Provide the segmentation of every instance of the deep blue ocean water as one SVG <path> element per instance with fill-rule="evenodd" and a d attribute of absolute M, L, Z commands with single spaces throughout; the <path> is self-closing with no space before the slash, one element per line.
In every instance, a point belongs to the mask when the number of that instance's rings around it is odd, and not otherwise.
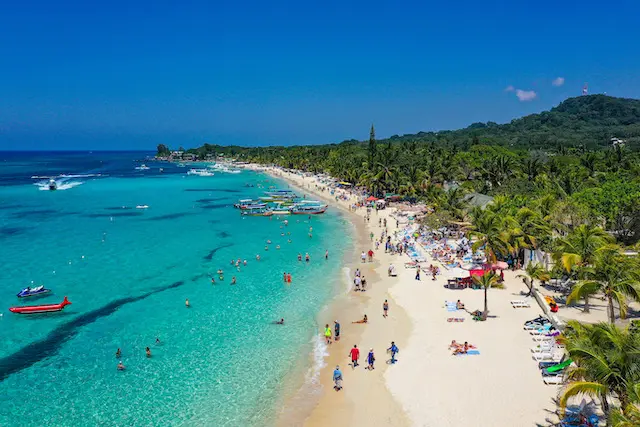
<path fill-rule="evenodd" d="M 0 153 L 0 397 L 0 426 L 190 425 L 268 425 L 274 420 L 274 407 L 296 382 L 287 381 L 294 366 L 305 370 L 317 331 L 315 316 L 333 295 L 343 253 L 348 247 L 348 223 L 336 211 L 315 217 L 291 216 L 286 227 L 281 218 L 243 217 L 231 205 L 238 199 L 263 194 L 258 185 L 286 185 L 248 170 L 238 174 L 217 173 L 212 177 L 186 176 L 187 169 L 166 163 L 147 163 L 151 170 L 134 170 L 148 153 Z M 67 295 L 72 304 L 60 313 L 30 316 L 9 313 L 9 306 L 59 302 Z M 14 294 L 32 282 L 53 289 L 53 294 L 36 300 L 20 301 Z M 46 176 L 64 176 L 58 179 L 61 190 L 51 191 L 42 188 Z M 125 372 L 116 371 L 116 348 L 121 348 Z M 224 268 L 225 280 L 213 286 L 209 278 Z M 230 259 L 247 259 L 248 265 L 237 272 Z M 294 275 L 290 287 L 281 281 L 284 270 Z M 296 261 L 298 252 L 312 255 L 309 263 Z M 285 327 L 270 324 L 281 317 L 286 319 Z M 331 253 L 328 262 L 324 258 L 325 248 Z M 136 209 L 135 205 L 148 205 L 149 209 Z M 144 356 L 148 345 L 153 357 Z M 235 274 L 238 285 L 229 285 Z M 265 252 L 266 240 L 273 242 Z M 184 307 L 188 297 L 192 308 Z M 307 235 L 312 225 L 313 237 Z"/>

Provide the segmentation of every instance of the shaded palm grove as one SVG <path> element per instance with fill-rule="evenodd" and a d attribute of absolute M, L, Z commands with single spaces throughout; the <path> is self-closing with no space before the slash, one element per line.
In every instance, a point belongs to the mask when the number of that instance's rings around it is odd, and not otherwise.
<path fill-rule="evenodd" d="M 482 248 L 490 261 L 521 258 L 525 249 L 542 251 L 550 255 L 552 272 L 540 264 L 529 264 L 520 276 L 532 294 L 536 282 L 562 276 L 573 280 L 567 303 L 582 302 L 584 311 L 589 311 L 589 299 L 597 296 L 606 301 L 608 322 L 594 325 L 571 322 L 562 335 L 567 351 L 575 364 L 566 375 L 567 383 L 561 394 L 560 406 L 564 407 L 572 396 L 588 394 L 600 401 L 609 425 L 620 427 L 640 425 L 640 334 L 631 327 L 617 324 L 628 315 L 630 301 L 640 301 L 640 261 L 627 251 L 640 244 L 640 101 L 596 95 L 569 99 L 550 111 L 532 115 L 501 125 L 493 123 L 474 124 L 462 130 L 396 136 L 377 142 L 373 125 L 366 141 L 348 140 L 339 144 L 283 147 L 244 147 L 209 145 L 188 151 L 202 158 L 214 154 L 241 160 L 330 175 L 358 186 L 377 197 L 392 193 L 428 206 L 430 214 L 424 220 L 429 227 L 465 222 L 476 249 Z M 485 319 L 488 309 L 486 291 L 496 285 L 494 275 L 484 275 L 480 284 L 485 290 Z M 472 201 L 476 194 L 491 196 L 492 202 L 482 208 Z"/>

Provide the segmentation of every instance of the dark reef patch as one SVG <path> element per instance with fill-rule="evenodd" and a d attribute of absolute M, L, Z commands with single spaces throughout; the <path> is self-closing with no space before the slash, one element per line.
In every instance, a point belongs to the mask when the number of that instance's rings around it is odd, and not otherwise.
<path fill-rule="evenodd" d="M 233 244 L 226 244 L 213 249 L 207 255 L 203 257 L 204 260 L 211 261 L 216 252 L 222 249 L 233 246 Z"/>
<path fill-rule="evenodd" d="M 13 374 L 28 368 L 39 362 L 56 355 L 63 345 L 75 336 L 82 327 L 90 324 L 101 318 L 111 315 L 121 307 L 127 304 L 143 300 L 155 294 L 171 289 L 177 288 L 183 285 L 185 281 L 179 281 L 135 297 L 121 298 L 105 305 L 99 308 L 78 316 L 72 320 L 62 324 L 54 329 L 44 338 L 27 345 L 12 354 L 0 359 L 0 382 Z"/>
<path fill-rule="evenodd" d="M 184 212 L 180 213 L 175 213 L 162 215 L 153 217 L 147 218 L 149 220 L 156 221 L 169 220 L 176 219 L 190 215 L 190 213 Z"/>

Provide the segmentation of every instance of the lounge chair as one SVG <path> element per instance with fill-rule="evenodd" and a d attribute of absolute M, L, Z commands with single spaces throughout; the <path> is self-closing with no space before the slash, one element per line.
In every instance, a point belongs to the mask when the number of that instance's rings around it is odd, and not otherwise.
<path fill-rule="evenodd" d="M 548 351 L 550 352 L 544 352 L 540 353 L 536 352 L 532 353 L 532 359 L 538 362 L 547 361 L 559 362 L 562 358 L 563 357 L 561 353 L 559 353 Z"/>
<path fill-rule="evenodd" d="M 562 375 L 554 375 L 550 376 L 547 376 L 543 377 L 543 380 L 544 384 L 549 385 L 560 385 L 564 383 L 564 376 Z"/>
<path fill-rule="evenodd" d="M 512 307 L 515 308 L 528 308 L 530 307 L 530 303 L 528 301 L 520 300 L 512 300 L 511 303 Z"/>

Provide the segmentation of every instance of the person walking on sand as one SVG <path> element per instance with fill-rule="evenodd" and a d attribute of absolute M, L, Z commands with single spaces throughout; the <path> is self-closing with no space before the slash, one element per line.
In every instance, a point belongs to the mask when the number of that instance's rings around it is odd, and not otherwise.
<path fill-rule="evenodd" d="M 375 369 L 374 367 L 375 357 L 374 353 L 373 348 L 371 348 L 368 354 L 367 359 L 368 366 L 367 369 L 371 370 Z"/>
<path fill-rule="evenodd" d="M 324 334 L 326 341 L 327 344 L 331 344 L 332 331 L 328 324 L 326 324 Z"/>
<path fill-rule="evenodd" d="M 420 268 L 418 268 L 420 267 L 416 268 L 416 271 L 415 280 L 420 281 Z"/>
<path fill-rule="evenodd" d="M 342 389 L 342 373 L 340 370 L 339 366 L 336 366 L 336 367 L 333 373 L 334 388 L 337 392 L 338 391 Z"/>
<path fill-rule="evenodd" d="M 370 234 L 370 240 L 373 241 L 374 235 L 374 234 L 372 231 Z"/>
<path fill-rule="evenodd" d="M 391 353 L 391 361 L 390 359 L 391 364 L 393 364 L 397 361 L 395 358 L 395 356 L 399 351 L 398 347 L 397 347 L 393 341 L 391 342 L 391 346 L 386 350 Z"/>
<path fill-rule="evenodd" d="M 336 342 L 339 341 L 340 337 L 340 325 L 338 321 L 336 319 L 334 322 L 334 339 Z"/>
<path fill-rule="evenodd" d="M 362 251 L 361 256 L 361 262 L 364 263 L 366 262 L 366 255 L 365 251 Z"/>
<path fill-rule="evenodd" d="M 352 363 L 352 367 L 354 368 L 358 366 L 358 363 L 360 352 L 356 345 L 354 344 L 353 348 L 350 350 L 349 354 L 351 358 Z"/>
<path fill-rule="evenodd" d="M 389 305 L 387 300 L 385 299 L 384 303 L 383 304 L 383 317 L 388 317 L 388 311 Z"/>
<path fill-rule="evenodd" d="M 372 262 L 373 261 L 373 257 L 374 253 L 372 249 L 371 248 L 368 252 L 368 258 L 369 262 Z"/>

